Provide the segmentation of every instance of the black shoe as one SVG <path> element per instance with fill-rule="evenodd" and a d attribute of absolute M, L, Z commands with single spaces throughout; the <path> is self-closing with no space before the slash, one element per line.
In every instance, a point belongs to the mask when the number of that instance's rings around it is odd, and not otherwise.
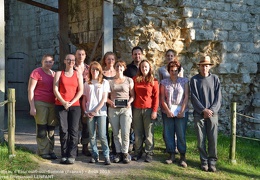
<path fill-rule="evenodd" d="M 50 153 L 52 154 L 49 154 L 52 160 L 53 159 L 57 159 L 58 158 L 55 153 Z"/>
<path fill-rule="evenodd" d="M 41 156 L 41 158 L 50 160 L 51 158 L 52 157 L 48 154 L 39 155 Z"/>
<path fill-rule="evenodd" d="M 134 161 L 138 161 L 142 156 L 142 154 L 136 154 L 138 155 L 134 155 L 131 159 Z"/>
<path fill-rule="evenodd" d="M 66 164 L 67 160 L 67 157 L 62 157 L 60 161 L 60 164 Z"/>
<path fill-rule="evenodd" d="M 146 156 L 144 161 L 150 163 L 151 162 L 153 158 L 152 159 L 152 154 L 150 153 L 146 153 Z"/>
<path fill-rule="evenodd" d="M 105 165 L 111 165 L 110 159 L 109 158 L 105 158 L 104 166 Z"/>
<path fill-rule="evenodd" d="M 128 164 L 126 163 L 130 163 L 131 159 L 131 157 L 128 153 L 124 153 L 123 156 L 123 163 Z"/>
<path fill-rule="evenodd" d="M 115 157 L 114 158 L 113 162 L 116 163 L 120 163 L 118 162 L 122 161 L 122 153 L 117 153 Z"/>
<path fill-rule="evenodd" d="M 66 162 L 66 164 L 74 164 L 75 160 L 75 158 L 68 158 Z"/>

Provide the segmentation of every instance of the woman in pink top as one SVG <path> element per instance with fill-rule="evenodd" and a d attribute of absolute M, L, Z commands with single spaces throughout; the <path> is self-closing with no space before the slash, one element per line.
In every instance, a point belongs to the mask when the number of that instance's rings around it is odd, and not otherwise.
<path fill-rule="evenodd" d="M 135 154 L 132 159 L 136 161 L 141 158 L 143 149 L 143 142 L 145 142 L 145 151 L 146 155 L 145 162 L 151 162 L 153 153 L 154 145 L 154 136 L 153 138 L 154 130 L 154 124 L 153 126 L 154 121 L 157 117 L 157 112 L 159 104 L 159 87 L 157 79 L 154 78 L 153 73 L 152 66 L 148 60 L 142 60 L 139 66 L 139 68 L 136 76 L 133 78 L 134 82 L 135 99 L 133 103 L 133 125 L 135 136 Z M 143 141 L 144 136 L 145 140 Z"/>
<path fill-rule="evenodd" d="M 41 156 L 42 158 L 47 159 L 58 159 L 54 152 L 54 130 L 57 123 L 55 116 L 54 104 L 55 98 L 52 87 L 54 75 L 55 73 L 51 69 L 54 63 L 53 56 L 47 54 L 43 56 L 43 57 L 41 62 L 42 66 L 33 70 L 30 76 L 28 87 L 28 98 L 30 106 L 30 115 L 34 116 L 36 124 L 36 129 L 37 137 L 36 135 L 37 147 L 37 154 Z"/>
<path fill-rule="evenodd" d="M 79 123 L 80 121 L 81 111 L 79 99 L 83 93 L 83 77 L 81 73 L 77 71 L 73 70 L 75 63 L 75 56 L 72 54 L 67 54 L 64 62 L 66 66 L 65 70 L 57 72 L 54 78 L 54 82 L 53 86 L 55 97 L 56 95 L 55 109 L 60 125 L 59 130 L 60 128 L 61 157 L 62 156 L 60 163 L 63 164 L 73 164 L 77 155 L 78 139 Z"/>

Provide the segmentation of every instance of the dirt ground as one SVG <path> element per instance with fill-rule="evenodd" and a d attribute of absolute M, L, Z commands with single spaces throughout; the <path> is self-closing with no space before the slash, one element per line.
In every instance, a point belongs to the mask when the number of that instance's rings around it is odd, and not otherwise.
<path fill-rule="evenodd" d="M 148 166 L 152 166 L 152 163 L 144 163 L 140 158 L 139 162 L 132 161 L 128 164 L 118 163 L 113 163 L 107 166 L 103 164 L 105 159 L 100 154 L 100 162 L 95 164 L 89 164 L 90 157 L 84 156 L 81 152 L 82 147 L 79 143 L 79 153 L 74 165 L 64 165 L 59 163 L 60 159 L 60 146 L 58 132 L 58 128 L 56 128 L 55 135 L 55 153 L 59 158 L 56 160 L 46 160 L 39 158 L 35 158 L 39 165 L 36 171 L 35 170 L 37 176 L 33 177 L 36 179 L 40 179 L 42 174 L 48 174 L 48 176 L 42 176 L 42 178 L 59 179 L 114 179 L 122 179 L 135 172 L 135 170 L 139 170 L 144 168 Z M 33 118 L 27 112 L 21 111 L 23 112 L 16 112 L 16 133 L 15 142 L 16 146 L 20 146 L 25 147 L 34 153 L 36 153 L 37 146 L 36 143 L 35 123 Z"/>

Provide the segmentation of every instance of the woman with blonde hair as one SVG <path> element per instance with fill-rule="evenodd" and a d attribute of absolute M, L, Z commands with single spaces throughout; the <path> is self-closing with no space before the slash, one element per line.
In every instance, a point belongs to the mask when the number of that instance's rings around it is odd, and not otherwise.
<path fill-rule="evenodd" d="M 135 99 L 133 103 L 133 126 L 135 134 L 135 153 L 132 159 L 136 161 L 141 158 L 143 149 L 143 138 L 145 137 L 144 141 L 145 145 L 144 151 L 146 152 L 145 162 L 151 162 L 153 153 L 154 145 L 154 136 L 153 138 L 154 130 L 154 122 L 157 117 L 157 112 L 159 104 L 159 87 L 157 79 L 154 78 L 153 72 L 151 64 L 148 60 L 141 60 L 137 74 L 138 75 L 133 78 L 134 82 Z"/>
<path fill-rule="evenodd" d="M 102 66 L 97 62 L 95 61 L 90 64 L 90 69 L 89 78 L 88 82 L 84 82 L 84 88 L 82 104 L 83 104 L 84 116 L 86 116 L 89 130 L 90 142 L 92 149 L 92 157 L 89 163 L 95 163 L 99 161 L 99 154 L 97 146 L 96 131 L 96 127 L 97 125 L 99 135 L 99 139 L 100 139 L 104 157 L 105 157 L 105 165 L 110 165 L 109 148 L 106 136 L 106 123 L 107 109 L 106 104 L 107 98 L 109 91 L 109 84 L 107 80 L 103 79 L 102 70 Z"/>

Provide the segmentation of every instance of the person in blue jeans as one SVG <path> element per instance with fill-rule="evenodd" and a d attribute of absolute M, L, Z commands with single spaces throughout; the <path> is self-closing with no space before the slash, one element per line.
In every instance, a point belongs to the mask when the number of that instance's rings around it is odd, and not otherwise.
<path fill-rule="evenodd" d="M 103 78 L 101 65 L 97 61 L 93 61 L 90 66 L 89 80 L 84 83 L 84 87 L 82 103 L 83 104 L 84 116 L 87 117 L 87 122 L 92 150 L 92 157 L 89 163 L 95 163 L 99 161 L 99 154 L 97 146 L 96 127 L 98 128 L 99 138 L 101 142 L 102 149 L 105 160 L 105 165 L 109 165 L 111 164 L 109 156 L 109 148 L 107 139 L 106 134 L 106 126 L 107 108 L 106 103 L 108 94 L 110 89 L 108 81 Z"/>
<path fill-rule="evenodd" d="M 168 63 L 167 68 L 168 73 L 169 71 L 170 77 L 161 81 L 160 86 L 160 98 L 162 111 L 162 115 L 164 130 L 164 135 L 166 146 L 166 150 L 170 155 L 166 162 L 168 164 L 175 162 L 175 148 L 176 150 L 175 133 L 177 137 L 177 147 L 180 153 L 180 160 L 179 164 L 183 167 L 187 167 L 186 158 L 185 156 L 186 152 L 186 137 L 187 117 L 188 105 L 187 107 L 188 101 L 189 91 L 188 80 L 187 78 L 179 77 L 178 74 L 181 70 L 181 66 L 177 59 Z"/>

